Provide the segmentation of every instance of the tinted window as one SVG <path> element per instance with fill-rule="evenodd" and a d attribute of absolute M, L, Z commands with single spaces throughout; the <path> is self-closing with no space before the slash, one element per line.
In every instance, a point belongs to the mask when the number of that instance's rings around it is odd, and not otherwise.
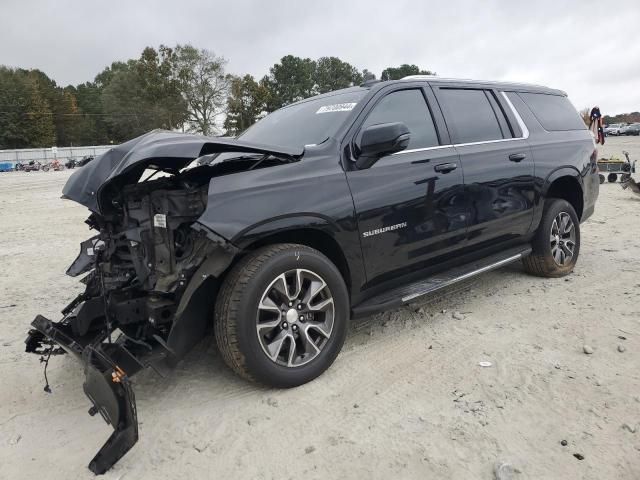
<path fill-rule="evenodd" d="M 411 137 L 408 149 L 431 147 L 439 144 L 434 124 L 426 102 L 421 91 L 416 89 L 393 92 L 385 96 L 373 109 L 366 118 L 360 131 L 369 126 L 385 123 L 402 122 L 406 124 L 410 132 Z"/>
<path fill-rule="evenodd" d="M 243 140 L 272 145 L 290 146 L 301 147 L 306 145 L 323 143 L 328 137 L 334 135 L 356 105 L 367 93 L 366 89 L 353 91 L 314 99 L 282 108 L 268 115 L 248 129 L 239 137 Z"/>
<path fill-rule="evenodd" d="M 545 130 L 550 131 L 582 130 L 586 129 L 584 122 L 566 96 L 542 94 L 526 93 L 519 93 L 519 95 L 527 105 Z"/>
<path fill-rule="evenodd" d="M 504 135 L 495 112 L 487 95 L 484 90 L 462 89 L 440 89 L 438 99 L 442 104 L 446 121 L 453 139 L 453 143 L 467 143 L 503 139 Z"/>

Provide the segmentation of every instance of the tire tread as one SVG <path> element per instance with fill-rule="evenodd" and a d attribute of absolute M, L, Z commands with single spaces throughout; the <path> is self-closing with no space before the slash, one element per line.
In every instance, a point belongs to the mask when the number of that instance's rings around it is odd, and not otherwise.
<path fill-rule="evenodd" d="M 532 241 L 532 253 L 522 259 L 523 266 L 527 272 L 533 275 L 550 278 L 556 278 L 564 276 L 570 273 L 575 265 L 571 265 L 571 268 L 561 268 L 547 256 L 546 252 L 548 241 L 548 234 L 545 226 L 549 211 L 554 209 L 557 205 L 562 204 L 564 209 L 571 213 L 577 218 L 575 211 L 571 205 L 566 200 L 557 198 L 548 198 L 545 204 L 543 215 L 536 233 Z M 579 252 L 579 236 L 576 257 L 576 262 Z M 579 229 L 579 221 L 575 223 L 574 228 Z"/>
<path fill-rule="evenodd" d="M 312 248 L 301 245 L 284 243 L 266 246 L 248 254 L 244 257 L 234 266 L 225 279 L 218 295 L 215 308 L 214 331 L 217 344 L 223 359 L 228 366 L 241 377 L 253 382 L 258 381 L 247 369 L 244 355 L 239 348 L 237 334 L 237 318 L 243 292 L 261 267 L 265 263 L 275 256 L 292 248 L 316 252 Z"/>

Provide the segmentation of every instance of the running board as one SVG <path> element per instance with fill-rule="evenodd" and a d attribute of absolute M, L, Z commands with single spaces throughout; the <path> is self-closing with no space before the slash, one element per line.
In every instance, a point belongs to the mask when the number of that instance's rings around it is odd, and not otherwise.
<path fill-rule="evenodd" d="M 353 308 L 353 317 L 361 317 L 371 315 L 378 312 L 399 307 L 441 289 L 488 271 L 493 270 L 517 261 L 531 253 L 531 248 L 518 247 L 461 266 L 455 267 L 417 282 L 390 290 L 367 300 Z"/>

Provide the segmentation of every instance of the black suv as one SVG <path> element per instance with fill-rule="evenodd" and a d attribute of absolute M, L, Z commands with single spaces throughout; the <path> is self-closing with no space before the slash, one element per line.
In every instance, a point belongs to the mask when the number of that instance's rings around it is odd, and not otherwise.
<path fill-rule="evenodd" d="M 314 379 L 332 364 L 343 344 L 350 318 L 400 306 L 460 280 L 521 259 L 527 272 L 548 277 L 566 276 L 575 267 L 580 247 L 580 223 L 593 213 L 599 186 L 594 139 L 563 91 L 533 85 L 410 77 L 397 81 L 371 83 L 310 98 L 271 113 L 236 139 L 201 137 L 157 130 L 114 148 L 73 173 L 62 196 L 87 206 L 92 212 L 86 223 L 99 233 L 82 243 L 80 255 L 66 273 L 73 276 L 84 274 L 85 292 L 64 309 L 59 323 L 37 316 L 27 339 L 27 351 L 42 354 L 69 352 L 79 357 L 86 367 L 85 393 L 116 432 L 89 465 L 94 472 L 104 472 L 137 441 L 135 406 L 128 377 L 146 366 L 173 365 L 213 327 L 216 341 L 226 363 L 242 377 L 278 387 L 293 387 Z"/>

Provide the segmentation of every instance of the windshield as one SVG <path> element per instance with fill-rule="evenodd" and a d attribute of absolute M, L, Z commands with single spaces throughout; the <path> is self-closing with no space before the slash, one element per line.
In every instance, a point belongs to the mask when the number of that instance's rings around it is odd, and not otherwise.
<path fill-rule="evenodd" d="M 335 134 L 350 112 L 365 95 L 368 90 L 363 89 L 310 100 L 283 108 L 268 115 L 238 137 L 245 141 L 274 145 L 301 147 L 324 142 L 327 138 Z"/>

